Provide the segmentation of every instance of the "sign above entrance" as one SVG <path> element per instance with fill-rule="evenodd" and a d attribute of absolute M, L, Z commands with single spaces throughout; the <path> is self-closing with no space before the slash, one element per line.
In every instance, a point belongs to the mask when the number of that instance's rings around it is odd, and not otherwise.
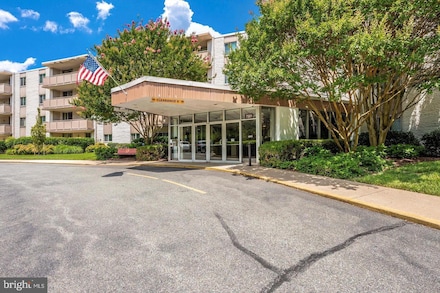
<path fill-rule="evenodd" d="M 165 98 L 152 98 L 152 102 L 166 103 L 179 104 L 184 104 L 184 100 L 179 99 Z"/>

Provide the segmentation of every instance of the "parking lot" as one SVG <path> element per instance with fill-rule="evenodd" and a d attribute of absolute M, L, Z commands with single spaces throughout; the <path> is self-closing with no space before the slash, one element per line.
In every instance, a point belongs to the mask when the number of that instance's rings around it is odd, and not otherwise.
<path fill-rule="evenodd" d="M 440 235 L 439 231 L 261 180 L 220 172 L 174 168 L 105 166 L 86 166 L 2 163 L 0 170 L 0 229 L 1 237 L 0 277 L 48 277 L 49 292 L 436 292 L 440 291 Z"/>

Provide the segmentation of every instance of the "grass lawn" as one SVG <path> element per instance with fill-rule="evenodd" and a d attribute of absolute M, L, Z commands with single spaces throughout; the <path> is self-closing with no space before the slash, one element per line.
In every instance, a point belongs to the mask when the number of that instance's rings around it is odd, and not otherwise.
<path fill-rule="evenodd" d="M 440 160 L 430 161 L 407 164 L 387 170 L 381 173 L 360 177 L 354 180 L 365 183 L 405 190 L 440 196 Z"/>
<path fill-rule="evenodd" d="M 58 154 L 36 155 L 12 155 L 0 154 L 0 160 L 96 160 L 96 155 L 93 153 L 81 153 L 79 154 Z"/>

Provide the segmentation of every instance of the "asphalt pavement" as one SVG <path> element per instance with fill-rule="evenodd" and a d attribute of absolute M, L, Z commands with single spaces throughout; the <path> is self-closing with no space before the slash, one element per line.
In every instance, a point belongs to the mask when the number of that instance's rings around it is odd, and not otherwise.
<path fill-rule="evenodd" d="M 43 163 L 89 165 L 153 165 L 159 167 L 167 167 L 194 168 L 229 172 L 273 182 L 329 198 L 372 210 L 395 217 L 434 228 L 440 229 L 440 197 L 402 190 L 360 183 L 351 181 L 301 173 L 289 170 L 283 170 L 263 167 L 256 164 L 249 165 L 248 163 L 238 164 L 204 163 L 182 162 L 171 162 L 167 161 L 153 162 L 137 161 L 124 159 L 122 160 L 98 161 L 34 160 L 25 162 L 30 163 Z M 15 161 L 6 160 L 3 162 L 24 162 L 19 160 Z"/>

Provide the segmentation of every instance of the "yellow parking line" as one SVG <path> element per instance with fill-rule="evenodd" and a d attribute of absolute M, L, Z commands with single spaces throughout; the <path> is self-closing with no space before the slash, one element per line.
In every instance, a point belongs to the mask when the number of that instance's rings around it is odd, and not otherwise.
<path fill-rule="evenodd" d="M 207 193 L 201 190 L 190 187 L 173 181 L 162 179 L 162 181 L 170 183 L 176 185 L 189 189 L 202 194 L 206 194 Z"/>
<path fill-rule="evenodd" d="M 135 176 L 147 178 L 151 179 L 155 179 L 157 180 L 158 178 L 150 176 L 137 174 L 135 173 L 129 173 L 127 172 L 126 174 Z"/>

